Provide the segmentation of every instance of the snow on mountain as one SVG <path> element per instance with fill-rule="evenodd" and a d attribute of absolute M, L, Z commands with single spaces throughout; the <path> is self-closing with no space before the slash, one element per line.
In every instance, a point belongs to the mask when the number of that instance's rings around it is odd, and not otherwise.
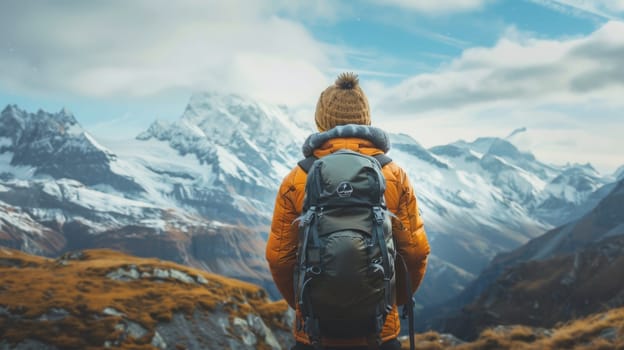
<path fill-rule="evenodd" d="M 507 199 L 517 202 L 528 209 L 531 216 L 540 221 L 552 226 L 559 225 L 568 221 L 577 213 L 575 209 L 579 206 L 601 187 L 611 182 L 610 177 L 598 174 L 595 169 L 588 164 L 582 165 L 577 164 L 561 166 L 548 165 L 539 161 L 531 153 L 519 151 L 510 141 L 496 138 L 480 138 L 472 142 L 459 141 L 451 145 L 473 151 L 481 161 L 483 167 L 496 186 L 504 190 Z M 484 155 L 479 158 L 478 154 Z"/>
<path fill-rule="evenodd" d="M 123 192 L 139 192 L 143 190 L 132 180 L 111 171 L 110 164 L 116 156 L 100 145 L 85 131 L 81 128 L 74 116 L 65 109 L 55 114 L 47 113 L 41 110 L 36 113 L 29 113 L 19 109 L 14 105 L 8 105 L 0 115 L 0 174 L 3 179 L 16 178 L 20 179 L 29 178 L 36 175 L 42 175 L 54 178 L 68 178 L 76 180 L 87 185 L 93 185 L 104 184 Z"/>
<path fill-rule="evenodd" d="M 435 147 L 430 150 L 425 149 L 411 138 L 403 136 L 399 138 L 392 137 L 393 147 L 389 154 L 397 162 L 405 168 L 416 191 L 434 254 L 440 258 L 471 274 L 477 274 L 484 265 L 497 253 L 517 246 L 544 230 L 548 225 L 535 220 L 522 205 L 520 199 L 535 191 L 534 187 L 539 187 L 539 178 L 532 174 L 510 164 L 503 158 L 487 154 L 487 150 L 478 148 L 472 149 L 451 144 L 444 146 Z"/>
<path fill-rule="evenodd" d="M 117 152 L 141 163 L 143 155 L 132 151 L 139 149 L 147 150 L 160 142 L 159 149 L 164 149 L 163 144 L 169 145 L 169 149 L 163 151 L 174 159 L 185 157 L 182 168 L 190 169 L 195 175 L 185 181 L 177 179 L 173 182 L 172 196 L 186 207 L 198 209 L 201 214 L 214 214 L 215 204 L 225 206 L 219 214 L 226 217 L 228 221 L 254 222 L 267 224 L 270 219 L 276 189 L 285 175 L 300 157 L 299 148 L 308 134 L 292 121 L 282 108 L 271 106 L 233 95 L 223 95 L 212 93 L 203 93 L 193 95 L 181 119 L 172 123 L 156 122 L 136 139 L 147 144 L 134 143 L 132 147 L 116 148 Z M 153 172 L 162 173 L 181 167 L 172 167 L 152 158 L 148 165 Z"/>
<path fill-rule="evenodd" d="M 156 257 L 181 263 L 224 275 L 240 278 L 265 286 L 274 297 L 278 294 L 272 284 L 270 275 L 264 263 L 264 253 L 258 248 L 263 246 L 263 236 L 257 229 L 233 225 L 210 220 L 178 209 L 163 207 L 147 202 L 97 190 L 71 179 L 47 179 L 17 180 L 13 179 L 2 183 L 0 190 L 0 245 L 46 256 L 56 256 L 68 251 L 90 248 L 112 248 L 143 257 Z"/>
<path fill-rule="evenodd" d="M 601 198 L 596 198 L 596 193 L 604 193 L 600 189 L 608 185 L 611 179 L 601 175 L 589 164 L 582 165 L 576 164 L 566 166 L 560 168 L 560 173 L 548 182 L 546 187 L 540 197 L 538 204 L 533 208 L 533 213 L 536 217 L 556 225 L 560 225 L 576 218 L 581 214 L 577 208 L 584 207 L 589 200 L 594 206 Z"/>
<path fill-rule="evenodd" d="M 614 172 L 613 177 L 618 180 L 620 180 L 624 178 L 624 165 L 620 167 Z"/>
<path fill-rule="evenodd" d="M 64 237 L 60 234 L 36 221 L 26 212 L 20 208 L 6 204 L 0 201 L 0 246 L 26 251 L 41 255 L 45 255 L 52 251 L 58 251 L 64 246 L 66 242 Z M 0 185 L 0 192 L 9 191 L 6 187 Z"/>

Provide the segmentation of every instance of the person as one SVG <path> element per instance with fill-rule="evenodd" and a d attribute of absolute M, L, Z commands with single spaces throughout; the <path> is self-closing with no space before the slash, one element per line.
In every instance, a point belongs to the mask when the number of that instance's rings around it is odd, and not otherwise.
<path fill-rule="evenodd" d="M 395 262 L 396 278 L 396 303 L 387 317 L 380 335 L 382 343 L 380 349 L 400 349 L 400 344 L 397 338 L 400 331 L 400 323 L 397 305 L 406 304 L 421 283 L 425 273 L 430 248 L 418 208 L 416 195 L 406 173 L 399 165 L 392 161 L 381 169 L 387 185 L 384 197 L 388 210 L 394 214 L 392 221 L 392 231 L 397 251 L 404 260 L 405 264 Z M 347 149 L 371 156 L 383 154 L 389 150 L 389 138 L 384 131 L 371 125 L 370 110 L 367 98 L 359 85 L 359 78 L 350 72 L 339 75 L 335 83 L 322 92 L 316 107 L 315 120 L 318 133 L 310 135 L 303 146 L 304 156 L 313 155 L 320 158 L 342 149 Z M 296 318 L 295 325 L 299 324 L 300 311 L 296 309 L 294 290 L 293 272 L 297 264 L 298 234 L 298 226 L 294 221 L 301 215 L 303 207 L 307 174 L 300 166 L 295 166 L 283 180 L 277 194 L 274 213 L 266 250 L 266 257 L 276 286 L 289 305 L 295 310 Z M 366 339 L 332 339 L 322 338 L 322 344 L 328 349 L 368 349 Z M 294 326 L 293 330 L 296 344 L 293 350 L 313 349 L 305 332 L 299 327 Z M 411 294 L 407 296 L 405 277 L 405 265 L 411 282 Z"/>

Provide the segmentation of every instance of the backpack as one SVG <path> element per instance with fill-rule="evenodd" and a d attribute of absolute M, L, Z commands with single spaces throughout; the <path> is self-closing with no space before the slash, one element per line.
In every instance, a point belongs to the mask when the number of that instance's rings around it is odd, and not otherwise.
<path fill-rule="evenodd" d="M 318 159 L 310 157 L 298 163 L 308 174 L 302 215 L 297 219 L 299 223 L 299 237 L 296 267 L 294 273 L 295 297 L 302 316 L 297 327 L 305 331 L 314 346 L 321 348 L 321 337 L 338 338 L 366 338 L 371 348 L 381 344 L 380 334 L 386 318 L 395 303 L 395 261 L 396 253 L 392 235 L 391 214 L 386 209 L 384 196 L 385 179 L 381 171 L 382 166 L 390 162 L 390 158 L 384 155 L 373 157 L 348 150 L 341 150 Z"/>

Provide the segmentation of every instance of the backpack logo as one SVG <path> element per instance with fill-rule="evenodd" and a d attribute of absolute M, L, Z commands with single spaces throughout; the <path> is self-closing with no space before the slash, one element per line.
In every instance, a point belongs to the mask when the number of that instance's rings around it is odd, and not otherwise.
<path fill-rule="evenodd" d="M 343 198 L 347 197 L 350 197 L 353 191 L 353 189 L 352 185 L 348 182 L 343 182 L 338 185 L 337 192 L 339 197 Z"/>

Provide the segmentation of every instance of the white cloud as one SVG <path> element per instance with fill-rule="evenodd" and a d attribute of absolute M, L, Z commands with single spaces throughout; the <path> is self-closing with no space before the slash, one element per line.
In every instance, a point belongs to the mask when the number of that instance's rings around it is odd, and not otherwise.
<path fill-rule="evenodd" d="M 42 1 L 33 6 L 30 2 L 4 2 L 0 11 L 0 32 L 4 33 L 0 47 L 0 86 L 14 91 L 37 92 L 63 91 L 79 95 L 101 97 L 152 95 L 170 88 L 197 89 L 216 89 L 253 95 L 278 103 L 297 104 L 306 102 L 326 85 L 327 79 L 324 72 L 341 53 L 339 49 L 319 42 L 299 23 L 272 15 L 279 11 L 286 13 L 306 11 L 311 15 L 326 16 L 331 12 L 327 2 L 296 6 L 290 2 L 242 1 L 208 1 L 169 2 L 157 1 L 108 2 Z"/>
<path fill-rule="evenodd" d="M 621 61 L 624 56 L 624 22 L 610 22 L 588 37 L 559 41 L 523 37 L 514 31 L 509 32 L 493 47 L 469 48 L 448 66 L 433 73 L 418 75 L 404 81 L 391 92 L 384 101 L 386 109 L 397 112 L 408 111 L 412 113 L 438 109 L 454 109 L 472 105 L 519 101 L 535 103 L 574 102 L 596 98 L 617 102 L 624 88 L 624 71 L 620 69 Z"/>
<path fill-rule="evenodd" d="M 431 15 L 447 14 L 452 13 L 463 12 L 475 10 L 483 8 L 486 3 L 491 2 L 491 0 L 373 0 L 381 5 L 397 6 L 411 11 Z"/>
<path fill-rule="evenodd" d="M 624 53 L 624 23 L 612 21 L 586 37 L 561 40 L 537 39 L 511 29 L 492 47 L 471 48 L 464 51 L 460 57 L 435 72 L 414 76 L 393 87 L 375 89 L 377 103 L 373 107 L 378 115 L 391 115 L 397 117 L 385 125 L 396 130 L 411 129 L 416 137 L 426 145 L 441 144 L 461 138 L 469 139 L 485 135 L 497 135 L 503 137 L 517 127 L 527 126 L 540 146 L 534 149 L 538 155 L 543 154 L 549 161 L 559 163 L 567 161 L 594 162 L 603 170 L 613 169 L 624 162 L 620 149 L 624 149 L 624 141 L 619 135 L 624 134 L 624 99 L 624 71 L 620 68 Z"/>
<path fill-rule="evenodd" d="M 624 0 L 531 0 L 536 3 L 564 13 L 575 15 L 587 15 L 587 14 L 611 20 L 624 18 Z"/>

